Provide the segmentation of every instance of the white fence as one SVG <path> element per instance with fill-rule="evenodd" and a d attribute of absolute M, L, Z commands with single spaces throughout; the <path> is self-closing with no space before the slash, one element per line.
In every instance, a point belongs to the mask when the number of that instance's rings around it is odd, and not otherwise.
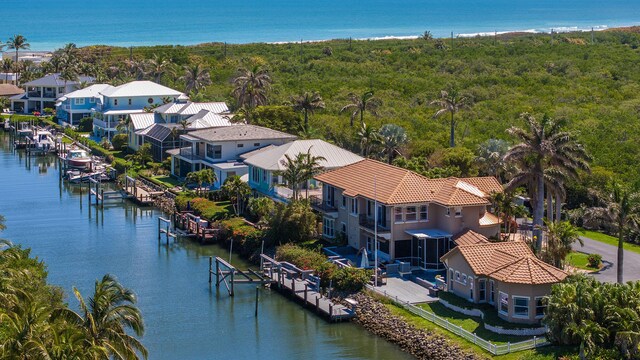
<path fill-rule="evenodd" d="M 494 355 L 501 355 L 513 352 L 525 350 L 548 345 L 549 343 L 544 337 L 540 338 L 535 336 L 531 339 L 516 343 L 496 344 L 479 337 L 474 333 L 469 332 L 458 325 L 453 324 L 446 319 L 440 317 L 433 313 L 409 303 L 400 301 L 397 297 L 392 297 L 381 291 L 372 287 L 368 288 L 390 299 L 395 303 L 412 313 L 425 319 L 461 337 Z"/>

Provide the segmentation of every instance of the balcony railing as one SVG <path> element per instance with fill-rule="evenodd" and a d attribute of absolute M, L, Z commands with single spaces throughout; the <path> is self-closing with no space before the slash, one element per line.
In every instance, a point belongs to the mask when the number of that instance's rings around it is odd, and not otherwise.
<path fill-rule="evenodd" d="M 311 195 L 310 197 L 309 195 L 311 206 L 317 210 L 323 212 L 336 212 L 337 208 L 333 205 L 329 204 L 322 199 L 322 197 L 314 195 Z"/>
<path fill-rule="evenodd" d="M 115 129 L 117 122 L 108 122 L 95 118 L 94 117 L 93 122 L 94 125 L 104 129 Z"/>
<path fill-rule="evenodd" d="M 182 147 L 184 148 L 180 148 L 179 156 L 187 160 L 196 160 L 203 161 L 208 163 L 212 163 L 214 162 L 208 159 L 203 156 L 195 154 L 192 149 L 191 147 Z"/>
<path fill-rule="evenodd" d="M 28 91 L 27 94 L 29 98 L 37 98 L 41 97 L 41 95 L 40 91 Z"/>
<path fill-rule="evenodd" d="M 375 229 L 375 223 L 374 218 L 369 217 L 365 214 L 360 214 L 359 217 L 359 222 L 360 226 L 372 231 L 376 230 Z M 390 232 L 390 221 L 378 221 L 377 231 L 380 232 Z"/>

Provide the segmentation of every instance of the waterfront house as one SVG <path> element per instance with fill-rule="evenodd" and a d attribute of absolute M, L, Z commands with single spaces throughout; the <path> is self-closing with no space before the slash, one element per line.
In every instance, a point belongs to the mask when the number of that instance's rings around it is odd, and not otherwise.
<path fill-rule="evenodd" d="M 318 164 L 326 171 L 336 169 L 363 160 L 363 158 L 358 155 L 322 140 L 314 139 L 312 140 L 298 140 L 257 152 L 245 158 L 244 163 L 248 165 L 249 175 L 249 185 L 258 192 L 273 198 L 285 201 L 292 197 L 292 189 L 288 186 L 279 186 L 285 182 L 276 172 L 286 170 L 286 156 L 294 160 L 299 153 L 309 153 L 314 157 L 322 157 Z M 304 189 L 303 193 L 315 194 L 319 193 L 315 179 L 311 179 L 305 184 L 298 184 Z"/>
<path fill-rule="evenodd" d="M 151 81 L 134 81 L 115 87 L 111 87 L 99 92 L 103 99 L 96 104 L 93 113 L 93 130 L 95 135 L 99 137 L 108 137 L 110 140 L 116 132 L 116 127 L 120 121 L 125 119 L 131 114 L 144 112 L 144 109 L 156 104 L 162 104 L 167 101 L 172 101 L 181 96 L 185 96 L 181 92 L 169 88 Z"/>
<path fill-rule="evenodd" d="M 38 112 L 42 113 L 46 108 L 54 109 L 56 106 L 56 100 L 64 95 L 76 90 L 83 83 L 93 83 L 95 79 L 87 76 L 80 76 L 77 81 L 65 80 L 61 78 L 59 73 L 53 73 L 26 83 L 22 85 L 25 90 L 23 94 L 16 95 L 10 98 L 11 102 L 11 110 L 17 113 L 30 114 L 34 112 Z"/>
<path fill-rule="evenodd" d="M 140 112 L 136 113 L 129 114 L 128 129 L 127 133 L 128 137 L 128 145 L 131 149 L 136 150 L 144 143 L 144 131 L 152 126 L 155 122 L 155 114 L 152 112 Z"/>
<path fill-rule="evenodd" d="M 497 236 L 499 231 L 498 218 L 489 212 L 489 195 L 494 192 L 502 192 L 502 185 L 493 177 L 430 179 L 408 170 L 370 159 L 366 159 L 347 166 L 315 176 L 316 180 L 322 183 L 322 196 L 312 198 L 312 206 L 323 215 L 323 236 L 330 239 L 342 237 L 355 249 L 366 248 L 371 254 L 374 250 L 374 233 L 377 233 L 379 245 L 378 257 L 384 261 L 401 261 L 415 268 L 440 270 L 445 268 L 439 258 L 455 246 L 453 235 L 465 229 L 471 229 L 486 236 Z"/>
<path fill-rule="evenodd" d="M 213 187 L 219 188 L 226 178 L 234 175 L 241 176 L 248 175 L 248 166 L 242 162 L 242 155 L 270 145 L 281 145 L 295 140 L 296 136 L 263 127 L 252 125 L 239 124 L 232 126 L 217 127 L 193 131 L 180 136 L 181 143 L 180 148 L 167 151 L 171 157 L 171 174 L 179 178 L 184 178 L 187 173 L 207 168 L 212 169 L 218 178 Z"/>
<path fill-rule="evenodd" d="M 67 124 L 73 126 L 77 126 L 82 118 L 89 117 L 91 116 L 92 110 L 98 102 L 102 101 L 102 95 L 99 93 L 113 87 L 111 85 L 105 84 L 94 84 L 85 88 L 71 92 L 57 99 L 56 106 L 56 114 L 58 119 L 61 124 Z"/>
<path fill-rule="evenodd" d="M 7 98 L 17 95 L 23 94 L 24 90 L 17 86 L 9 83 L 3 84 L 0 83 L 0 97 Z"/>
<path fill-rule="evenodd" d="M 468 230 L 455 238 L 457 246 L 440 258 L 447 269 L 447 283 L 446 290 L 473 303 L 487 303 L 495 307 L 500 317 L 510 322 L 534 324 L 539 322 L 544 314 L 543 297 L 550 293 L 552 285 L 561 281 L 566 277 L 567 273 L 538 259 L 527 244 L 521 241 L 498 242 L 492 243 L 482 235 Z"/>

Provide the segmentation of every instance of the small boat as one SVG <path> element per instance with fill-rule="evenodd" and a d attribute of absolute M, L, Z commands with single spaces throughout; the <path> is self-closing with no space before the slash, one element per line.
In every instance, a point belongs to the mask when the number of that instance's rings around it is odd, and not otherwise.
<path fill-rule="evenodd" d="M 92 161 L 91 156 L 89 156 L 85 150 L 81 149 L 69 149 L 66 154 L 60 157 L 66 162 L 68 167 L 78 168 L 82 169 L 89 168 Z"/>
<path fill-rule="evenodd" d="M 5 119 L 3 123 L 2 122 L 2 127 L 5 132 L 8 132 L 10 130 L 11 126 L 10 120 L 9 119 Z"/>
<path fill-rule="evenodd" d="M 40 151 L 46 152 L 51 151 L 55 149 L 55 139 L 50 131 L 44 130 L 36 130 L 31 137 L 32 142 L 34 148 Z"/>

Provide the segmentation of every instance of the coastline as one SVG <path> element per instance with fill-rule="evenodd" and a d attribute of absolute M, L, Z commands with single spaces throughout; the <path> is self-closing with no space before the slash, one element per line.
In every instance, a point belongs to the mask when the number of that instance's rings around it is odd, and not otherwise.
<path fill-rule="evenodd" d="M 262 41 L 234 42 L 217 41 L 205 42 L 191 42 L 187 41 L 179 43 L 147 43 L 145 42 L 136 44 L 115 42 L 113 43 L 106 43 L 80 44 L 79 47 L 101 46 L 112 47 L 131 47 L 136 48 L 140 47 L 173 46 L 195 47 L 207 44 L 245 45 L 254 44 L 265 44 L 274 45 L 297 44 L 301 43 L 306 44 L 323 43 L 343 40 L 364 41 L 407 40 L 413 40 L 421 38 L 424 34 L 418 34 L 412 35 L 392 35 L 346 38 L 340 37 L 321 39 L 313 39 Z M 607 25 L 595 25 L 590 27 L 570 26 L 565 26 L 538 28 L 469 32 L 459 33 L 451 32 L 454 38 L 465 38 L 520 35 L 531 34 L 529 35 L 550 34 L 552 30 L 554 34 L 558 34 L 611 31 L 623 31 L 640 32 L 640 22 L 636 22 L 638 23 L 625 25 L 624 24 L 616 25 L 611 27 Z M 39 46 L 38 43 L 34 43 L 29 51 L 38 52 L 48 52 L 64 46 L 66 44 L 51 44 L 46 47 Z M 452 36 L 433 34 L 433 39 L 448 39 Z"/>

